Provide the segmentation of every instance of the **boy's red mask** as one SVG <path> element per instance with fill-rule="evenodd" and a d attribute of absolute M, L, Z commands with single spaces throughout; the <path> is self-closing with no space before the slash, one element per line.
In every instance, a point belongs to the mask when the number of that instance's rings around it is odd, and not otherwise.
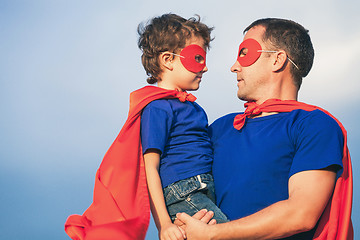
<path fill-rule="evenodd" d="M 183 49 L 180 53 L 180 58 L 181 62 L 183 65 L 188 71 L 196 73 L 202 71 L 206 65 L 206 53 L 203 48 L 198 45 L 192 44 L 193 45 L 189 45 Z"/>
<path fill-rule="evenodd" d="M 240 44 L 239 49 L 237 61 L 239 62 L 242 67 L 246 67 L 251 65 L 256 62 L 259 57 L 260 57 L 262 48 L 259 42 L 258 42 L 254 39 L 249 38 L 244 41 Z"/>

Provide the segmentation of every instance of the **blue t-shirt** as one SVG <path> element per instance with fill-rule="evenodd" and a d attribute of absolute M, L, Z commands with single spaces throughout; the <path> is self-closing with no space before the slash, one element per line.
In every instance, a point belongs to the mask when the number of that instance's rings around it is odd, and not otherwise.
<path fill-rule="evenodd" d="M 208 120 L 205 112 L 196 102 L 181 102 L 177 99 L 162 99 L 153 101 L 144 108 L 141 118 L 141 137 L 143 152 L 144 153 L 149 149 L 157 149 L 161 151 L 159 173 L 163 188 L 172 183 L 200 174 L 210 172 L 213 158 L 212 151 L 212 147 L 208 133 Z"/>
<path fill-rule="evenodd" d="M 320 169 L 337 164 L 338 169 L 342 169 L 343 134 L 335 120 L 319 110 L 309 112 L 302 110 L 295 110 L 288 113 L 282 113 L 246 120 L 245 126 L 239 131 L 233 127 L 233 120 L 238 113 L 229 114 L 216 120 L 209 128 L 210 135 L 214 150 L 213 172 L 217 204 L 224 213 L 232 220 L 238 219 L 252 214 L 272 204 L 282 200 L 288 199 L 288 181 L 291 176 L 302 171 Z M 304 235 L 301 239 L 308 239 Z"/>

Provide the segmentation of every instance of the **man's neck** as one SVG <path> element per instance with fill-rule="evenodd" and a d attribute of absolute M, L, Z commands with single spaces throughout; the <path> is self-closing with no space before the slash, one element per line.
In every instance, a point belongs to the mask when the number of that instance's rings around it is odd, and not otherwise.
<path fill-rule="evenodd" d="M 293 78 L 290 72 L 290 70 L 286 69 L 286 70 L 274 73 L 270 76 L 269 83 L 270 83 L 266 92 L 267 93 L 263 95 L 262 103 L 269 99 L 291 100 L 297 100 L 298 98 L 298 93 L 299 89 L 294 82 Z"/>
<path fill-rule="evenodd" d="M 267 90 L 266 93 L 259 97 L 258 99 L 254 99 L 256 103 L 260 105 L 261 104 L 265 102 L 267 100 L 271 99 L 290 100 L 297 100 L 298 98 L 298 89 L 292 84 L 287 85 L 289 86 L 285 86 L 285 84 L 280 85 L 282 86 L 276 86 Z"/>

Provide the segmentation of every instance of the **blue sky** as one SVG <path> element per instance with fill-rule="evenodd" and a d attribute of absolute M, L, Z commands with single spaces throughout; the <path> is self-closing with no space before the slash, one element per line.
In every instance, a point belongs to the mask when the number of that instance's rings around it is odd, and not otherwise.
<path fill-rule="evenodd" d="M 360 151 L 356 144 L 360 141 L 359 81 L 360 31 L 358 25 L 360 21 L 359 2 L 334 0 L 315 1 L 305 0 L 300 2 L 286 1 L 187 1 L 126 1 L 16 0 L 0 0 L 0 136 L 0 187 L 2 191 L 0 198 L 0 239 L 68 239 L 63 230 L 63 225 L 68 215 L 75 213 L 81 214 L 91 203 L 95 173 L 106 151 L 120 130 L 127 116 L 129 92 L 146 85 L 146 75 L 141 65 L 140 57 L 141 53 L 137 46 L 137 24 L 163 13 L 173 12 L 187 18 L 199 13 L 205 23 L 215 27 L 213 34 L 216 38 L 212 43 L 207 62 L 209 70 L 204 76 L 200 90 L 196 94 L 199 103 L 207 111 L 210 123 L 228 112 L 243 111 L 243 103 L 236 98 L 236 77 L 228 70 L 235 60 L 243 29 L 256 19 L 266 17 L 279 17 L 295 20 L 310 30 L 316 54 L 313 68 L 300 90 L 299 100 L 323 107 L 338 117 L 348 131 L 349 148 L 352 157 L 354 173 L 354 196 L 353 219 L 356 236 L 360 225 L 360 207 L 356 203 L 360 199 L 359 163 Z M 146 239 L 156 239 L 157 232 L 152 222 Z"/>

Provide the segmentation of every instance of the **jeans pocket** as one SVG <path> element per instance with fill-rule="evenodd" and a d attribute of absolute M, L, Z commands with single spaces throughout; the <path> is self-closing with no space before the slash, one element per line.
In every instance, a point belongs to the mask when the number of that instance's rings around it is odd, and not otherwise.
<path fill-rule="evenodd" d="M 172 204 L 176 203 L 182 200 L 180 196 L 177 194 L 175 190 L 174 190 L 172 185 L 169 185 L 163 189 L 165 202 L 166 206 L 168 206 Z"/>
<path fill-rule="evenodd" d="M 167 206 L 183 200 L 185 200 L 186 197 L 193 192 L 194 192 L 200 188 L 200 183 L 196 181 L 192 178 L 187 178 L 189 179 L 181 180 L 179 181 L 172 184 L 171 184 L 163 189 L 164 193 L 165 202 Z"/>
<path fill-rule="evenodd" d="M 174 189 L 182 199 L 187 196 L 193 192 L 197 190 L 201 187 L 199 182 L 197 181 L 192 177 L 184 180 L 182 180 L 177 182 L 173 184 Z"/>

